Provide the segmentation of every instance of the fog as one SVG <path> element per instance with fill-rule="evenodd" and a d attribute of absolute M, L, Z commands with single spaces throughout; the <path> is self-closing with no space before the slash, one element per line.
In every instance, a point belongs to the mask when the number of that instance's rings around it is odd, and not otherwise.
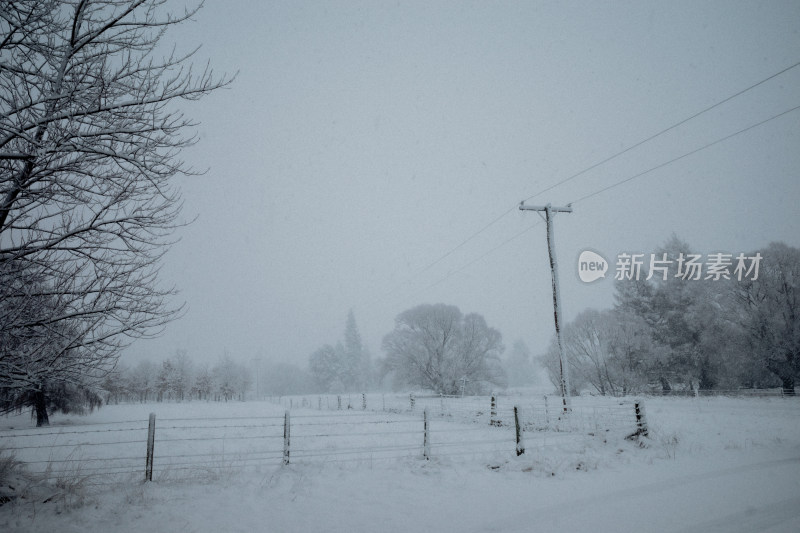
<path fill-rule="evenodd" d="M 240 73 L 230 88 L 183 107 L 197 122 L 198 144 L 182 156 L 205 175 L 181 178 L 186 225 L 163 263 L 162 281 L 178 288 L 187 311 L 157 339 L 136 341 L 124 352 L 123 361 L 160 360 L 183 348 L 196 360 L 212 362 L 225 351 L 244 362 L 256 356 L 304 366 L 312 350 L 342 338 L 347 312 L 353 309 L 365 344 L 375 357 L 397 314 L 418 304 L 443 302 L 483 315 L 509 346 L 519 338 L 540 354 L 553 334 L 552 300 L 544 225 L 535 212 L 517 210 L 518 203 L 572 205 L 575 211 L 555 217 L 555 243 L 560 264 L 562 307 L 566 321 L 585 308 L 613 306 L 613 271 L 591 285 L 577 277 L 577 256 L 588 247 L 612 262 L 620 251 L 650 254 L 674 233 L 700 252 L 751 252 L 776 240 L 800 247 L 800 119 L 799 109 L 765 121 L 800 105 L 800 66 L 775 75 L 800 61 L 800 5 L 796 2 L 376 2 L 237 2 L 208 2 L 191 23 L 166 36 L 185 52 L 200 44 L 194 63 L 201 69 L 207 59 L 216 72 Z M 760 85 L 600 165 L 595 165 L 764 80 Z"/>

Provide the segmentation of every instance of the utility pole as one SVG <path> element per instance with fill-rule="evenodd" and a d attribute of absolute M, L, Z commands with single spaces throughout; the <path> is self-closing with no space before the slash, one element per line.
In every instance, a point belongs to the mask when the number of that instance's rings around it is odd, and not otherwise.
<path fill-rule="evenodd" d="M 565 207 L 554 207 L 549 204 L 542 206 L 525 206 L 524 201 L 519 204 L 519 210 L 537 211 L 541 217 L 543 211 L 546 224 L 548 249 L 551 273 L 553 296 L 554 318 L 557 343 L 559 352 L 560 386 L 562 397 L 563 409 L 566 414 L 570 409 L 570 398 L 568 367 L 564 352 L 559 320 L 560 296 L 557 263 L 553 233 L 552 221 L 556 213 L 562 212 L 569 213 L 573 211 L 570 203 Z"/>

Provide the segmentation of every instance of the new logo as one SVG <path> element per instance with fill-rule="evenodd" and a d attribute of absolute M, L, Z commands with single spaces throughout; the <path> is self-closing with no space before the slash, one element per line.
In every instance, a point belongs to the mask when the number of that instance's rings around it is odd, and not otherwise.
<path fill-rule="evenodd" d="M 590 250 L 585 250 L 579 255 L 578 262 L 578 273 L 580 280 L 586 283 L 590 283 L 604 277 L 608 269 L 608 262 L 599 254 Z"/>

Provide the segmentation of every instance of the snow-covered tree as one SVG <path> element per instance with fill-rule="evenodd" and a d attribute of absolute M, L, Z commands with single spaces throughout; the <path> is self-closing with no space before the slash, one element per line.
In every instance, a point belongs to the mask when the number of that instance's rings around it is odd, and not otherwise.
<path fill-rule="evenodd" d="M 193 378 L 193 372 L 192 363 L 185 350 L 178 350 L 174 356 L 164 361 L 157 378 L 157 388 L 162 399 L 171 399 L 182 401 L 191 390 Z"/>
<path fill-rule="evenodd" d="M 345 329 L 343 351 L 343 374 L 340 378 L 347 389 L 352 392 L 365 390 L 369 384 L 369 379 L 371 370 L 369 353 L 363 344 L 358 328 L 355 317 L 354 312 L 350 309 L 347 319 Z"/>
<path fill-rule="evenodd" d="M 80 406 L 70 405 L 68 401 L 81 401 L 85 399 L 95 405 L 93 397 L 78 394 L 61 394 L 72 391 L 89 391 L 96 395 L 96 385 L 114 367 L 82 345 L 79 320 L 50 320 L 51 316 L 71 313 L 68 303 L 44 278 L 22 261 L 0 261 L 0 412 L 32 406 L 39 426 L 49 424 L 48 410 L 66 408 L 73 412 L 81 410 Z M 60 401 L 56 401 L 55 394 L 63 395 Z"/>
<path fill-rule="evenodd" d="M 214 383 L 212 374 L 207 364 L 203 364 L 197 369 L 191 391 L 193 395 L 202 400 L 209 400 L 212 392 Z"/>
<path fill-rule="evenodd" d="M 313 379 L 318 389 L 323 392 L 344 392 L 336 389 L 342 387 L 341 376 L 343 374 L 342 353 L 342 349 L 338 350 L 333 346 L 326 344 L 310 355 L 309 362 L 309 369 Z"/>
<path fill-rule="evenodd" d="M 727 290 L 726 280 L 686 279 L 676 276 L 675 270 L 665 276 L 661 273 L 651 273 L 645 267 L 639 280 L 617 280 L 616 285 L 616 309 L 624 314 L 637 317 L 649 326 L 654 344 L 662 349 L 653 351 L 654 358 L 647 362 L 649 373 L 667 389 L 676 383 L 688 389 L 698 385 L 700 389 L 712 389 L 716 387 L 726 361 L 722 354 L 706 337 L 717 325 L 725 320 L 721 305 Z M 694 254 L 688 244 L 674 236 L 654 254 L 660 260 L 665 259 L 673 264 L 677 264 Z"/>
<path fill-rule="evenodd" d="M 153 399 L 156 389 L 156 382 L 158 370 L 154 364 L 149 360 L 145 360 L 139 362 L 136 366 L 130 369 L 128 381 L 131 394 L 135 395 L 141 403 Z"/>
<path fill-rule="evenodd" d="M 800 250 L 782 243 L 772 243 L 760 252 L 762 258 L 758 278 L 747 277 L 733 286 L 738 315 L 735 319 L 745 329 L 753 357 L 779 379 L 785 394 L 794 395 L 796 382 L 800 375 Z"/>
<path fill-rule="evenodd" d="M 215 391 L 226 401 L 239 397 L 243 399 L 252 382 L 250 377 L 250 373 L 247 368 L 233 360 L 228 353 L 225 353 L 211 371 Z"/>
<path fill-rule="evenodd" d="M 563 331 L 564 345 L 573 393 L 589 388 L 602 395 L 623 395 L 642 390 L 646 384 L 647 361 L 651 359 L 652 351 L 649 328 L 636 317 L 623 315 L 618 311 L 588 309 L 583 311 L 572 321 L 565 325 Z M 560 380 L 557 345 L 554 338 L 542 361 L 554 386 L 559 386 Z"/>
<path fill-rule="evenodd" d="M 309 370 L 319 390 L 325 392 L 362 392 L 370 386 L 372 381 L 372 371 L 369 351 L 362 341 L 353 311 L 349 310 L 344 333 L 344 342 L 337 342 L 335 346 L 328 344 L 323 346 L 309 356 Z"/>
<path fill-rule="evenodd" d="M 458 394 L 466 384 L 475 391 L 485 384 L 504 386 L 506 381 L 499 357 L 504 350 L 500 333 L 487 325 L 484 318 L 477 314 L 463 315 L 457 307 L 443 304 L 424 304 L 405 311 L 396 317 L 394 330 L 383 338 L 383 347 L 387 354 L 387 363 L 409 384 L 445 394 Z"/>
<path fill-rule="evenodd" d="M 15 317 L 11 325 L 15 331 L 47 329 L 52 335 L 35 335 L 9 352 L 15 332 L 0 331 L 3 354 L 12 364 L 0 367 L 0 387 L 14 387 L 19 395 L 41 398 L 43 391 L 59 388 L 61 383 L 76 387 L 93 387 L 112 369 L 121 349 L 133 339 L 155 335 L 179 311 L 167 301 L 173 290 L 159 285 L 157 263 L 168 248 L 182 202 L 172 177 L 194 172 L 178 157 L 182 149 L 194 143 L 190 130 L 194 123 L 172 106 L 175 102 L 198 99 L 228 82 L 214 77 L 208 69 L 195 73 L 190 67 L 192 53 L 178 55 L 162 54 L 158 45 L 169 28 L 190 19 L 194 10 L 177 15 L 168 13 L 163 0 L 0 0 L 0 276 L 34 279 L 38 282 L 4 302 L 2 314 Z"/>

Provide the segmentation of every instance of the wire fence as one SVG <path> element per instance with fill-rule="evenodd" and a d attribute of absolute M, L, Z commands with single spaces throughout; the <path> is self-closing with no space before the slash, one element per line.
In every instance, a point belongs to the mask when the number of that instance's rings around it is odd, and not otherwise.
<path fill-rule="evenodd" d="M 748 398 L 756 397 L 763 398 L 793 398 L 800 397 L 795 388 L 779 388 L 759 389 L 672 389 L 664 390 L 658 389 L 649 391 L 642 396 L 663 397 L 730 397 L 737 398 L 741 397 Z"/>
<path fill-rule="evenodd" d="M 501 427 L 514 425 L 513 406 L 520 407 L 525 430 L 571 432 L 628 431 L 632 432 L 636 430 L 635 404 L 637 400 L 633 398 L 595 397 L 575 397 L 570 400 L 569 409 L 565 411 L 561 397 L 543 396 L 538 397 L 494 395 L 484 396 L 463 396 L 399 394 L 342 394 L 343 395 L 288 396 L 270 398 L 272 402 L 288 409 L 299 407 L 321 410 L 383 412 L 400 414 L 419 413 L 427 409 L 431 416 L 459 422 Z"/>
<path fill-rule="evenodd" d="M 365 395 L 297 397 L 274 399 L 282 408 L 270 416 L 152 418 L 152 424 L 141 420 L 52 428 L 13 429 L 0 432 L 0 453 L 11 453 L 37 480 L 64 485 L 78 482 L 89 486 L 139 482 L 144 479 L 165 480 L 223 476 L 244 470 L 252 471 L 284 464 L 322 462 L 362 462 L 412 460 L 459 456 L 474 460 L 503 461 L 519 450 L 523 432 L 527 435 L 527 447 L 542 449 L 572 435 L 588 435 L 601 431 L 615 431 L 626 435 L 637 430 L 636 410 L 630 402 L 584 405 L 577 401 L 567 413 L 553 398 L 525 402 L 513 397 L 457 397 Z M 151 448 L 147 445 L 150 431 L 154 435 Z"/>

